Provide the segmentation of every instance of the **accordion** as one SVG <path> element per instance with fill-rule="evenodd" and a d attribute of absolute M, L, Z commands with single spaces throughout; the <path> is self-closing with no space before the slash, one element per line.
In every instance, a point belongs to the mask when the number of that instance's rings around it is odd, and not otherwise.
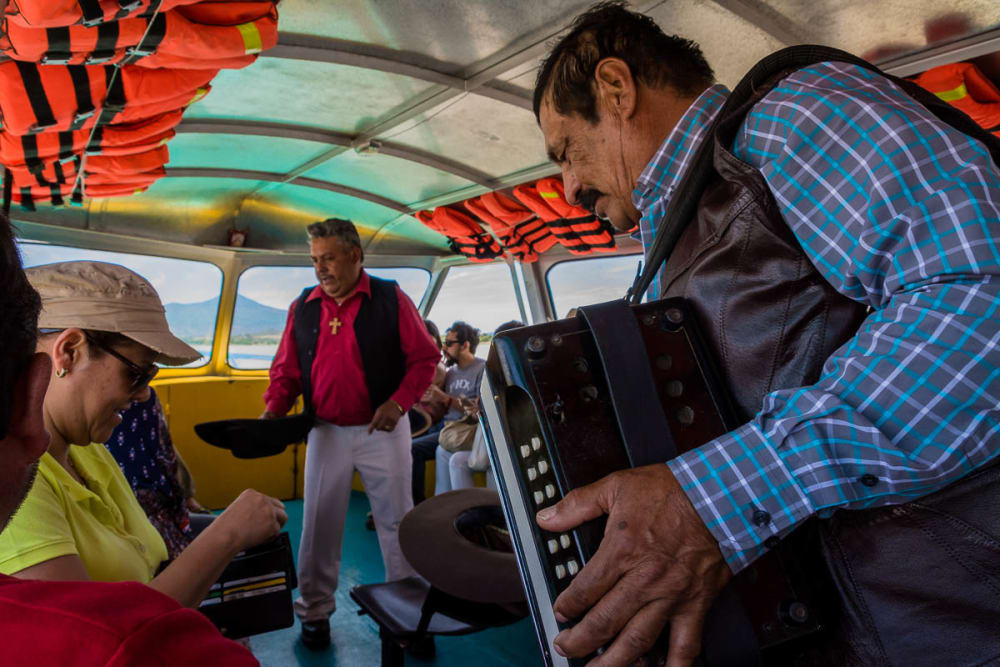
<path fill-rule="evenodd" d="M 601 545 L 606 518 L 589 521 L 561 535 L 541 530 L 534 518 L 537 511 L 558 502 L 571 489 L 595 482 L 613 471 L 665 461 L 737 427 L 727 395 L 689 306 L 677 298 L 630 306 L 621 301 L 582 307 L 577 317 L 503 332 L 494 338 L 482 386 L 483 408 L 490 456 L 545 666 L 582 665 L 588 661 L 564 658 L 551 649 L 553 638 L 566 626 L 556 620 L 551 605 Z M 714 604 L 706 619 L 701 663 L 713 667 L 761 664 L 773 647 L 795 645 L 794 640 L 815 633 L 821 626 L 810 574 L 801 571 L 787 553 L 791 546 L 787 539 L 734 578 Z M 646 665 L 666 663 L 667 632 L 645 658 Z"/>

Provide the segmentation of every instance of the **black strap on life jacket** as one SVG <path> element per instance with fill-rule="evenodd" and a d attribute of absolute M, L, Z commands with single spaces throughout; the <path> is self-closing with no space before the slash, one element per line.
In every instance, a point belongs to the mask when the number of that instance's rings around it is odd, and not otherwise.
<path fill-rule="evenodd" d="M 167 26 L 167 19 L 166 14 L 158 13 L 152 18 L 152 24 L 148 28 L 143 39 L 139 44 L 126 48 L 127 57 L 123 64 L 131 63 L 138 59 L 151 55 L 156 52 L 165 37 Z"/>
<path fill-rule="evenodd" d="M 57 124 L 54 114 L 45 93 L 37 66 L 32 63 L 15 61 L 27 97 L 36 121 L 28 131 L 32 133 L 40 132 Z"/>
<path fill-rule="evenodd" d="M 95 154 L 100 154 L 102 151 L 103 131 L 105 126 L 98 124 L 93 129 L 84 152 L 90 155 Z"/>
<path fill-rule="evenodd" d="M 113 59 L 116 54 L 116 49 L 120 35 L 119 24 L 117 21 L 101 23 L 97 28 L 98 36 L 94 50 L 86 57 L 86 64 L 92 65 L 105 63 Z"/>
<path fill-rule="evenodd" d="M 97 121 L 96 126 L 102 126 L 112 123 L 114 118 L 123 111 L 126 105 L 126 99 L 122 74 L 118 66 L 105 66 L 105 72 L 106 88 L 107 92 L 104 103 Z"/>
<path fill-rule="evenodd" d="M 30 211 L 35 211 L 36 209 L 30 187 L 22 187 L 20 190 L 20 205 L 23 210 Z"/>
<path fill-rule="evenodd" d="M 72 58 L 71 41 L 70 31 L 69 27 L 54 27 L 45 30 L 48 46 L 45 53 L 41 57 L 39 61 L 42 64 L 68 64 Z"/>
<path fill-rule="evenodd" d="M 78 4 L 81 10 L 82 16 L 81 24 L 90 27 L 100 24 L 104 21 L 104 13 L 99 0 L 78 0 Z"/>
<path fill-rule="evenodd" d="M 38 159 L 39 150 L 38 147 L 37 136 L 33 134 L 27 134 L 20 137 L 24 159 L 27 169 L 32 173 L 38 175 L 44 168 L 44 162 Z"/>
<path fill-rule="evenodd" d="M 80 129 L 91 116 L 95 113 L 96 109 L 91 95 L 90 80 L 87 67 L 82 65 L 70 65 L 67 66 L 73 85 L 74 94 L 76 98 L 77 108 L 70 129 L 75 130 Z"/>
<path fill-rule="evenodd" d="M 625 299 L 633 303 L 639 303 L 659 269 L 670 255 L 686 226 L 695 216 L 698 203 L 714 172 L 713 163 L 715 137 L 723 118 L 734 117 L 734 122 L 741 121 L 743 116 L 734 113 L 754 97 L 765 82 L 785 70 L 797 70 L 817 63 L 835 61 L 851 63 L 874 72 L 892 81 L 943 121 L 986 146 L 996 164 L 1000 166 L 1000 140 L 979 126 L 965 114 L 913 83 L 885 73 L 870 63 L 844 51 L 817 45 L 799 45 L 777 51 L 758 62 L 736 86 L 708 129 L 690 165 L 672 197 L 669 209 L 661 220 L 643 270 L 626 294 Z"/>

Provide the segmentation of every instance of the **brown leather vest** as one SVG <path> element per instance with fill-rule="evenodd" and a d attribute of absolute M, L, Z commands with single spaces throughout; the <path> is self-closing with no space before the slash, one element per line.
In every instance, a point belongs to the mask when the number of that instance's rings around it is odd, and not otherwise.
<path fill-rule="evenodd" d="M 700 199 L 696 217 L 686 227 L 666 264 L 660 298 L 683 296 L 694 306 L 734 400 L 737 415 L 745 421 L 753 417 L 761 408 L 765 395 L 775 390 L 811 385 L 818 379 L 824 361 L 856 331 L 866 313 L 866 307 L 838 293 L 813 266 L 779 212 L 778 207 L 760 172 L 738 159 L 727 149 L 747 110 L 774 85 L 761 87 L 752 101 L 722 121 L 714 139 L 714 176 Z"/>

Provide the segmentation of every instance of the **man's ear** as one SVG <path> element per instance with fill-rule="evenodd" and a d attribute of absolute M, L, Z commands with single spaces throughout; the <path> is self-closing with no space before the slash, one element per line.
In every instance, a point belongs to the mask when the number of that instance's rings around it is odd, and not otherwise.
<path fill-rule="evenodd" d="M 10 422 L 6 439 L 17 444 L 18 452 L 24 463 L 34 462 L 45 452 L 49 444 L 49 434 L 45 428 L 42 406 L 52 373 L 52 363 L 49 355 L 43 352 L 32 354 L 28 364 L 18 377 L 13 398 Z"/>
<path fill-rule="evenodd" d="M 602 60 L 597 64 L 595 71 L 595 78 L 596 94 L 607 111 L 623 119 L 629 118 L 636 111 L 637 94 L 635 81 L 627 64 L 622 59 L 610 57 Z"/>

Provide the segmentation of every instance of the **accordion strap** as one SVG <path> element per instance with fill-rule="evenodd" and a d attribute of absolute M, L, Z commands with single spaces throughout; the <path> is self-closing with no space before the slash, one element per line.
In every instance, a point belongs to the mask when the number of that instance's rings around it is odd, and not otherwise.
<path fill-rule="evenodd" d="M 629 306 L 622 299 L 604 303 L 580 307 L 577 314 L 593 334 L 620 432 L 631 466 L 636 467 L 657 463 L 664 463 L 677 455 L 677 449 L 661 407 L 638 323 Z"/>

